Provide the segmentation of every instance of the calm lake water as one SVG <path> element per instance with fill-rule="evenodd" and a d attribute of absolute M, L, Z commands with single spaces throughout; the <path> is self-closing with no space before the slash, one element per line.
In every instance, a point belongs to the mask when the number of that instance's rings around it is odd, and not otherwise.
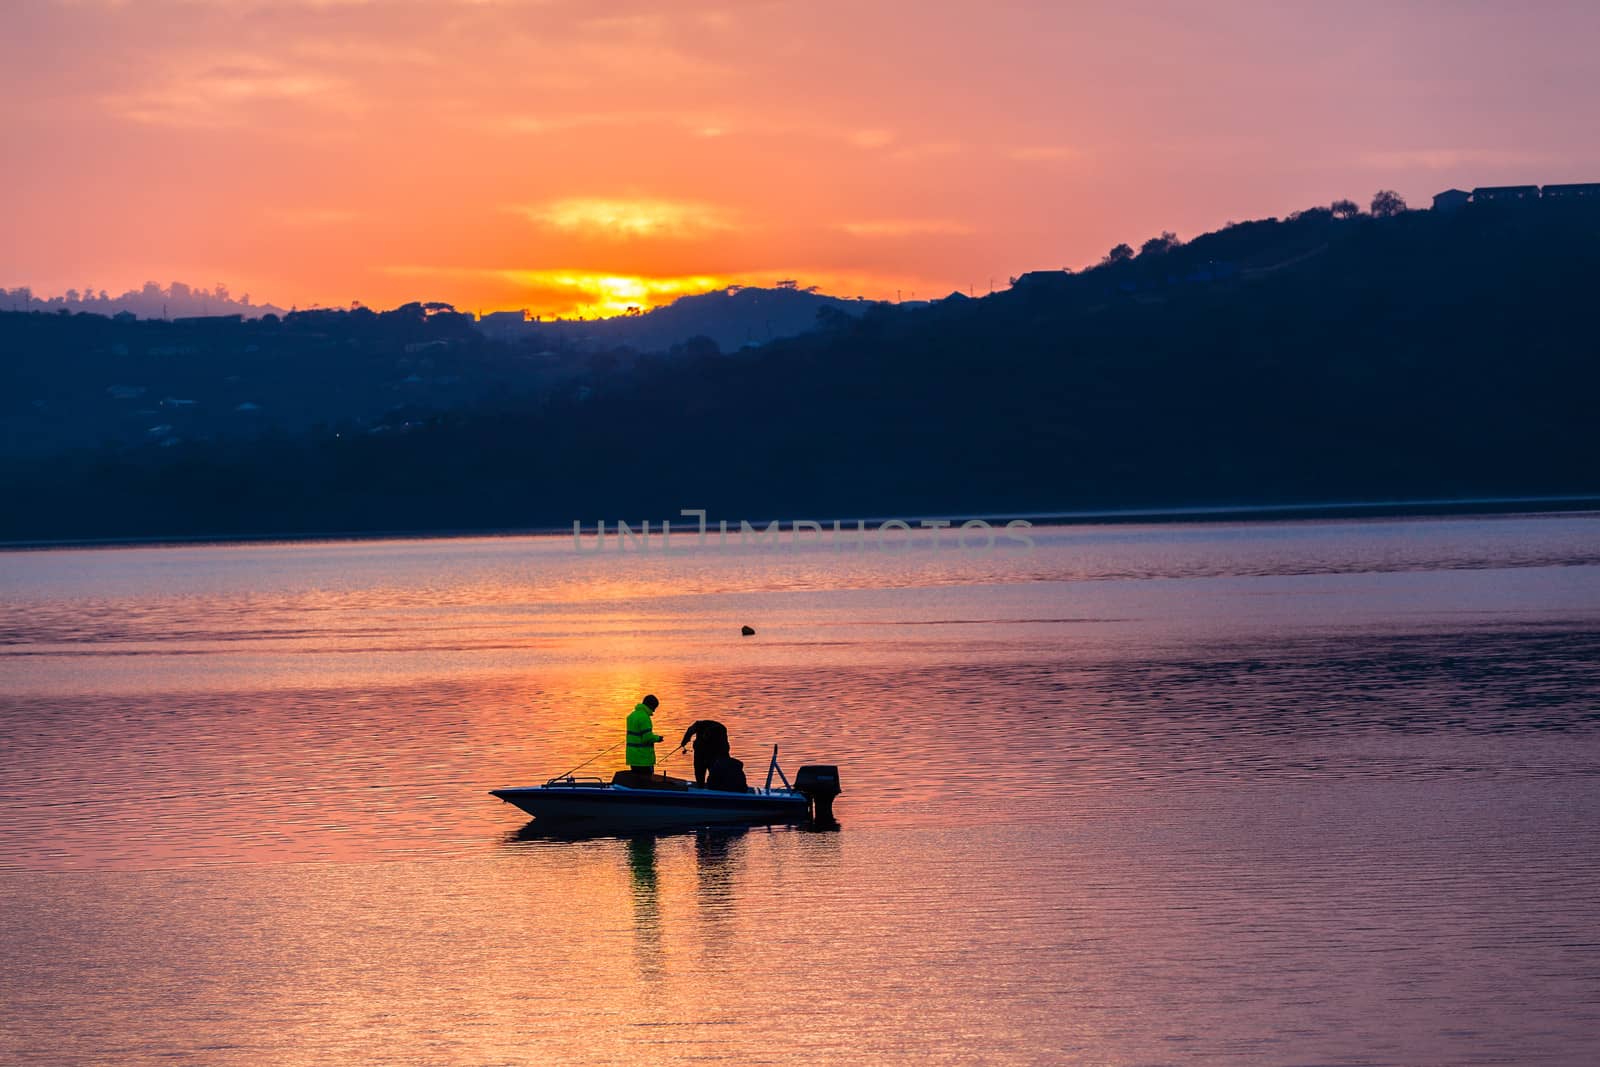
<path fill-rule="evenodd" d="M 578 554 L 570 537 L 59 550 L 0 554 L 0 1063 L 281 1064 L 620 1062 L 1596 1063 L 1600 1040 L 1600 515 L 1037 528 L 1034 549 L 775 550 Z M 625 713 L 647 690 L 662 697 L 657 729 L 673 739 L 695 717 L 721 718 L 754 778 L 777 742 L 787 766 L 831 761 L 841 768 L 840 833 L 774 829 L 572 842 L 521 835 L 526 818 L 485 791 L 544 780 L 620 740 Z"/>

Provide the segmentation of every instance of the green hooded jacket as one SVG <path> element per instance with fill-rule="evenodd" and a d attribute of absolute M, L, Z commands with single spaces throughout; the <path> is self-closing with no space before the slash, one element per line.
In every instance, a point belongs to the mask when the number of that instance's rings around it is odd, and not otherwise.
<path fill-rule="evenodd" d="M 629 767 L 654 767 L 656 762 L 654 744 L 665 739 L 654 733 L 651 710 L 646 704 L 639 703 L 627 717 L 626 762 Z"/>

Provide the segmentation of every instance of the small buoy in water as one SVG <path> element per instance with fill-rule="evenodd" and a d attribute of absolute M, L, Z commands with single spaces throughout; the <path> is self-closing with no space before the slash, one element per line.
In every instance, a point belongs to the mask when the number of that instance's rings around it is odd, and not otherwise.
<path fill-rule="evenodd" d="M 741 629 L 741 636 L 752 636 L 755 634 L 755 630 L 751 627 L 745 624 Z"/>

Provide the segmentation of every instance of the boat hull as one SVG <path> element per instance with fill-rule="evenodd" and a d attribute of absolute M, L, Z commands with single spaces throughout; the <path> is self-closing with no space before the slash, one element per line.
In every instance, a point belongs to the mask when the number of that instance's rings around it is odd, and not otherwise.
<path fill-rule="evenodd" d="M 718 825 L 750 825 L 804 821 L 809 810 L 804 796 L 791 792 L 735 793 L 698 789 L 672 791 L 595 786 L 537 786 L 491 790 L 491 794 L 532 816 L 539 825 L 574 825 L 650 829 L 681 826 Z"/>

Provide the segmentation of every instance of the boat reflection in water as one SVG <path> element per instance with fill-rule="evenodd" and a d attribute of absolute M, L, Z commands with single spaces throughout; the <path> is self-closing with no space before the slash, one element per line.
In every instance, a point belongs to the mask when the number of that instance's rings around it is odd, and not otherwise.
<path fill-rule="evenodd" d="M 747 828 L 707 829 L 695 832 L 695 849 L 698 899 L 707 918 L 725 917 L 733 905 L 736 867 L 743 852 L 742 847 Z"/>
<path fill-rule="evenodd" d="M 659 887 L 659 874 L 656 838 L 649 836 L 637 836 L 626 841 L 626 853 L 632 893 L 635 939 L 635 952 L 641 977 L 658 978 L 663 971 L 664 953 L 662 944 Z"/>
<path fill-rule="evenodd" d="M 519 849 L 534 847 L 580 850 L 585 861 L 607 854 L 614 856 L 627 884 L 631 906 L 634 953 L 639 976 L 647 981 L 664 977 L 669 937 L 662 914 L 672 910 L 668 901 L 682 898 L 689 883 L 681 877 L 682 859 L 692 853 L 694 911 L 703 927 L 691 938 L 704 958 L 722 954 L 734 935 L 735 914 L 741 891 L 739 874 L 743 867 L 750 833 L 776 834 L 805 832 L 798 828 L 727 826 L 626 833 L 603 829 L 545 828 L 532 821 L 501 838 L 504 847 Z M 692 850 L 677 847 L 692 840 Z"/>

